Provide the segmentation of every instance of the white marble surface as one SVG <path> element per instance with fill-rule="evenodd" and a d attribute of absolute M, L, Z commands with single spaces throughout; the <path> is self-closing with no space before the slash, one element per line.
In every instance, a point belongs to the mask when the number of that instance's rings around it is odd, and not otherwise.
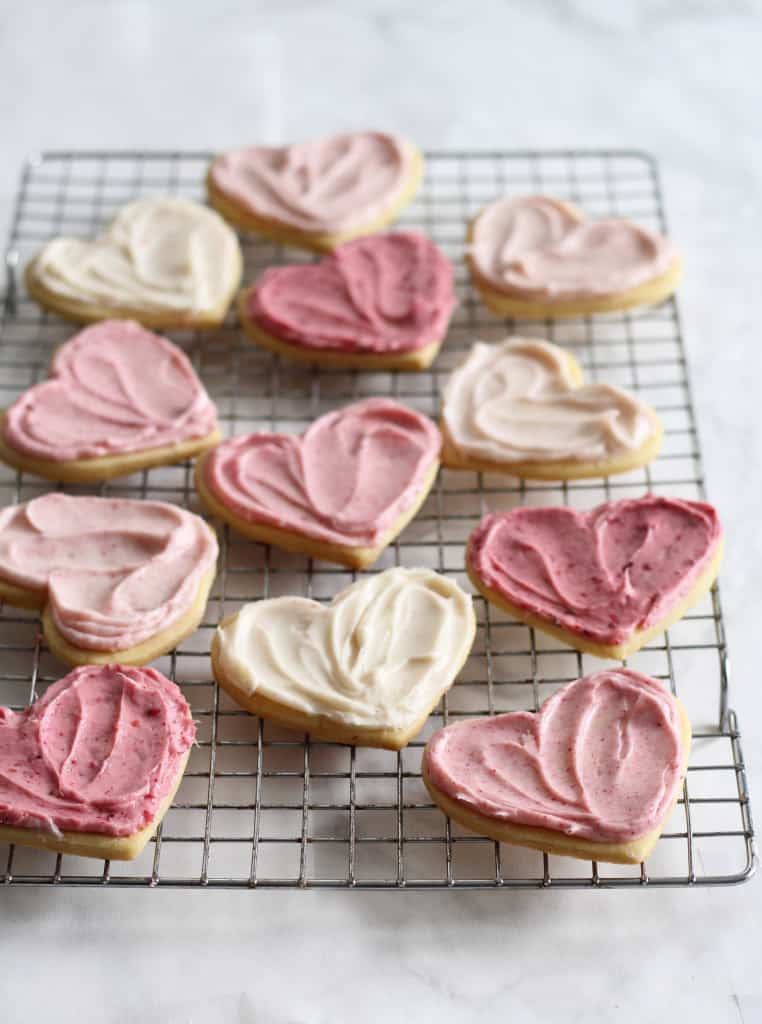
<path fill-rule="evenodd" d="M 653 150 L 662 161 L 670 225 L 686 254 L 687 272 L 681 295 L 711 496 L 725 518 L 730 543 L 722 581 L 734 670 L 732 702 L 741 715 L 756 816 L 762 820 L 762 700 L 758 654 L 762 567 L 760 457 L 762 453 L 759 234 L 762 211 L 762 142 L 759 134 L 761 25 L 759 3 L 578 2 L 383 2 L 159 3 L 148 1 L 2 3 L 0 7 L 0 88 L 4 150 L 0 176 L 0 221 L 4 231 L 21 158 L 42 147 L 224 146 L 246 140 L 277 141 L 365 125 L 398 129 L 428 147 L 636 145 Z M 8 891 L 0 893 L 0 1016 L 5 1021 L 274 1022 L 394 1021 L 414 1012 L 418 1020 L 635 1021 L 753 1022 L 761 1020 L 762 886 L 757 881 L 733 890 L 606 893 L 387 894 Z"/>

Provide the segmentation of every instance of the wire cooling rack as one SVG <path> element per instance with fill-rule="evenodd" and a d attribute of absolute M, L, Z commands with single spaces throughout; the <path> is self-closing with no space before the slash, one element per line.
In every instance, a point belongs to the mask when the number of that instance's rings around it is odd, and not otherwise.
<path fill-rule="evenodd" d="M 198 742 L 179 792 L 154 841 L 134 863 L 112 863 L 0 846 L 0 881 L 11 884 L 189 887 L 336 887 L 366 889 L 641 887 L 734 883 L 749 878 L 754 866 L 754 842 L 737 719 L 728 706 L 728 664 L 718 590 L 628 663 L 665 682 L 686 704 L 696 732 L 682 797 L 652 855 L 640 867 L 618 867 L 544 855 L 467 834 L 432 805 L 419 777 L 422 747 L 432 730 L 461 716 L 537 708 L 558 686 L 604 664 L 545 637 L 475 598 L 479 628 L 472 656 L 418 739 L 399 753 L 338 746 L 295 734 L 239 710 L 212 682 L 208 652 L 216 621 L 249 600 L 296 592 L 325 602 L 357 576 L 346 570 L 251 542 L 222 528 L 220 571 L 201 629 L 156 666 L 182 685 L 198 724 Z M 391 395 L 435 417 L 442 383 L 474 339 L 499 340 L 509 332 L 546 337 L 571 349 L 588 376 L 629 387 L 657 408 L 665 426 L 664 452 L 649 468 L 611 479 L 558 484 L 443 470 L 423 509 L 373 568 L 428 565 L 468 586 L 463 570 L 464 541 L 486 510 L 560 502 L 587 508 L 609 498 L 641 495 L 647 489 L 688 498 L 704 497 L 704 483 L 676 302 L 639 312 L 529 325 L 498 321 L 480 304 L 469 284 L 462 256 L 466 222 L 481 206 L 502 193 L 544 192 L 576 202 L 591 216 L 620 215 L 666 230 L 656 165 L 645 154 L 629 151 L 428 153 L 423 189 L 398 222 L 429 235 L 455 261 L 460 303 L 434 370 L 421 373 L 317 372 L 264 353 L 241 336 L 234 315 L 215 333 L 171 333 L 189 354 L 218 407 L 227 434 L 260 428 L 298 432 L 317 415 L 366 395 Z M 43 242 L 59 234 L 89 237 L 126 202 L 142 194 L 173 193 L 199 199 L 210 154 L 205 152 L 51 152 L 29 162 L 24 168 L 7 251 L 8 285 L 0 326 L 0 405 L 6 406 L 20 390 L 44 377 L 52 349 L 74 330 L 29 301 L 22 291 L 20 269 Z M 36 614 L 5 607 L 0 616 L 0 702 L 21 709 L 65 671 L 45 648 Z M 95 493 L 173 501 L 198 511 L 190 464 L 147 471 L 97 488 Z M 253 237 L 243 237 L 247 282 L 268 265 L 312 258 Z M 45 481 L 2 467 L 0 471 L 0 505 L 27 500 L 51 488 Z"/>

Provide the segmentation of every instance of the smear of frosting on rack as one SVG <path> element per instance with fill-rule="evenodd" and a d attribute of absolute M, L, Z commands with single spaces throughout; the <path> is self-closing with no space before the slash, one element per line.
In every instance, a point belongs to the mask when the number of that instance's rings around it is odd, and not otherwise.
<path fill-rule="evenodd" d="M 617 645 L 660 620 L 691 591 L 696 581 L 716 553 L 723 533 L 716 511 L 710 504 L 648 495 L 638 499 L 607 502 L 588 512 L 566 507 L 522 507 L 485 516 L 469 538 L 466 562 L 481 581 L 511 604 L 571 632 L 600 644 Z"/>
<path fill-rule="evenodd" d="M 450 440 L 458 451 L 471 457 L 497 463 L 564 461 L 586 462 L 613 458 L 639 449 L 660 430 L 655 413 L 633 395 L 611 384 L 595 383 L 579 386 L 563 350 L 545 341 L 511 337 L 497 346 L 477 342 L 464 362 L 453 372 L 445 387 L 442 417 Z"/>
<path fill-rule="evenodd" d="M 318 263 L 269 268 L 247 295 L 248 315 L 266 332 L 310 349 L 345 351 L 390 352 L 412 351 L 442 339 L 456 301 L 453 291 L 453 265 L 431 241 L 413 231 L 363 237 L 342 245 Z"/>
<path fill-rule="evenodd" d="M 364 400 L 318 418 L 301 437 L 283 434 L 257 433 L 230 439 L 211 451 L 204 462 L 204 479 L 214 498 L 245 521 L 264 523 L 333 544 L 356 547 L 377 544 L 415 500 L 438 458 L 441 439 L 436 426 L 426 417 L 395 401 L 380 398 Z"/>
<path fill-rule="evenodd" d="M 123 207 L 105 232 L 93 240 L 61 237 L 48 242 L 32 263 L 32 274 L 47 290 L 64 299 L 115 309 L 194 315 L 217 309 L 226 298 L 239 271 L 240 251 L 235 233 L 214 210 L 185 199 L 172 197 L 141 198 Z"/>
<path fill-rule="evenodd" d="M 0 707 L 0 824 L 13 827 L 94 833 L 116 836 L 134 835 L 152 822 L 175 783 L 183 759 L 195 739 L 195 728 L 187 702 L 178 687 L 154 669 L 111 666 L 81 666 L 47 689 L 45 695 L 27 710 L 19 712 Z"/>
<path fill-rule="evenodd" d="M 185 354 L 173 344 L 132 321 L 105 321 L 84 329 L 57 350 L 51 365 L 50 378 L 24 392 L 7 411 L 3 426 L 5 440 L 17 451 L 38 459 L 62 461 L 138 452 L 208 436 L 217 428 L 216 410 Z"/>
<path fill-rule="evenodd" d="M 200 517 L 171 504 L 124 499 L 72 496 L 53 492 L 23 504 L 0 509 L 0 580 L 40 594 L 47 592 L 47 604 L 59 633 L 79 649 L 116 652 L 132 647 L 170 627 L 192 607 L 203 576 L 214 566 L 218 551 L 215 535 Z"/>
<path fill-rule="evenodd" d="M 676 254 L 672 243 L 662 235 L 623 218 L 587 220 L 581 212 L 563 202 L 543 196 L 501 198 L 486 206 L 473 223 L 470 256 L 475 270 L 488 284 L 507 294 L 546 299 L 572 299 L 607 295 L 628 290 L 663 275 L 674 263 Z"/>
<path fill-rule="evenodd" d="M 377 132 L 358 132 L 333 136 L 284 147 L 248 147 L 223 154 L 213 162 L 210 174 L 212 183 L 219 191 L 255 216 L 307 232 L 337 234 L 371 222 L 385 213 L 403 193 L 412 172 L 415 151 L 411 144 L 396 136 Z"/>
<path fill-rule="evenodd" d="M 255 693 L 309 715 L 327 715 L 355 725 L 382 728 L 403 728 L 417 723 L 448 685 L 469 651 L 473 639 L 474 617 L 471 600 L 454 582 L 428 569 L 393 568 L 358 581 L 338 595 L 328 607 L 300 597 L 282 597 L 246 605 L 235 617 L 218 627 L 218 655 L 223 673 L 245 693 Z"/>
<path fill-rule="evenodd" d="M 656 680 L 628 669 L 611 669 L 592 674 L 563 687 L 547 700 L 538 713 L 518 712 L 459 722 L 437 731 L 428 743 L 423 760 L 428 778 L 436 787 L 468 810 L 502 823 L 548 829 L 593 842 L 620 842 L 643 837 L 661 824 L 673 801 L 681 775 L 683 759 L 680 714 L 674 698 Z"/>

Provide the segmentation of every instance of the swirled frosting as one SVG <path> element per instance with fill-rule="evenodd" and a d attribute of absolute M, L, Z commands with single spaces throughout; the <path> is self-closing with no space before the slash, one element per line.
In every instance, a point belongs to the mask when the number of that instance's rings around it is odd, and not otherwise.
<path fill-rule="evenodd" d="M 133 646 L 171 626 L 189 610 L 196 597 L 202 577 L 214 566 L 218 551 L 215 535 L 200 517 L 171 504 L 124 499 L 73 496 L 51 492 L 26 503 L 0 510 L 0 579 L 33 592 L 44 593 L 56 627 L 63 637 L 79 649 L 117 652 Z"/>
<path fill-rule="evenodd" d="M 377 132 L 359 132 L 332 136 L 294 145 L 279 147 L 253 146 L 232 151 L 215 158 L 210 171 L 211 183 L 225 196 L 255 216 L 307 232 L 338 234 L 372 222 L 390 208 L 402 194 L 411 175 L 415 151 L 411 144 L 396 136 Z"/>
<path fill-rule="evenodd" d="M 283 597 L 248 604 L 217 630 L 219 663 L 224 675 L 246 694 L 257 693 L 284 706 L 309 714 L 327 716 L 357 726 L 399 728 L 413 726 L 451 684 L 472 645 L 475 625 L 471 599 L 451 580 L 428 569 L 395 568 L 361 579 L 339 594 L 328 607 L 302 597 Z"/>
<path fill-rule="evenodd" d="M 459 453 L 497 463 L 563 461 L 585 462 L 610 459 L 639 449 L 660 430 L 655 413 L 633 395 L 613 385 L 597 383 L 578 386 L 563 350 L 545 341 L 511 337 L 498 346 L 477 342 L 464 362 L 452 373 L 445 387 L 442 414 L 449 438 Z"/>
<path fill-rule="evenodd" d="M 586 512 L 566 507 L 524 507 L 485 516 L 469 538 L 466 563 L 481 581 L 513 605 L 577 635 L 605 645 L 617 645 L 659 621 L 690 592 L 698 577 L 715 555 L 723 533 L 715 508 L 705 503 L 647 495 L 639 499 L 611 501 Z"/>
<path fill-rule="evenodd" d="M 209 453 L 203 464 L 204 480 L 212 495 L 234 514 L 247 521 L 268 524 L 329 543 L 352 546 L 375 545 L 414 502 L 439 455 L 440 433 L 429 419 L 399 403 L 386 399 L 367 399 L 320 417 L 299 437 L 283 434 L 255 433 L 227 440 Z"/>
<path fill-rule="evenodd" d="M 48 688 L 44 696 L 22 713 L 0 707 L 0 824 L 13 827 L 132 836 L 152 822 L 175 783 L 181 764 L 196 735 L 188 704 L 177 686 L 154 669 L 112 665 L 79 667 Z"/>
<path fill-rule="evenodd" d="M 548 829 L 593 842 L 620 842 L 643 837 L 658 826 L 671 808 L 681 776 L 683 753 L 679 710 L 672 695 L 654 679 L 629 669 L 607 669 L 582 678 L 561 688 L 545 702 L 538 713 L 513 712 L 489 718 L 463 720 L 439 730 L 430 738 L 423 758 L 428 779 L 443 793 L 468 810 L 503 823 Z"/>
<path fill-rule="evenodd" d="M 55 352 L 49 379 L 25 391 L 7 411 L 3 426 L 6 442 L 18 451 L 43 460 L 64 461 L 142 451 L 207 436 L 217 428 L 216 410 L 185 354 L 173 344 L 132 321 L 105 321 L 82 330 Z"/>
<path fill-rule="evenodd" d="M 192 315 L 214 310 L 227 300 L 236 283 L 240 265 L 240 251 L 235 233 L 214 210 L 185 199 L 167 196 L 139 199 L 123 207 L 103 234 L 93 240 L 60 237 L 47 243 L 32 263 L 32 274 L 47 290 L 64 299 L 119 309 L 152 312 L 166 312 Z"/>
<path fill-rule="evenodd" d="M 479 276 L 505 294 L 552 299 L 584 298 L 622 292 L 663 275 L 677 259 L 674 247 L 667 238 L 626 219 L 612 218 L 590 221 L 569 204 L 544 196 L 498 199 L 483 209 L 473 224 L 470 251 L 473 266 Z"/>
<path fill-rule="evenodd" d="M 442 339 L 455 304 L 452 264 L 431 241 L 413 231 L 368 236 L 343 244 L 317 264 L 300 264 L 268 269 L 247 295 L 248 315 L 267 332 L 310 349 L 379 353 L 412 351 Z"/>

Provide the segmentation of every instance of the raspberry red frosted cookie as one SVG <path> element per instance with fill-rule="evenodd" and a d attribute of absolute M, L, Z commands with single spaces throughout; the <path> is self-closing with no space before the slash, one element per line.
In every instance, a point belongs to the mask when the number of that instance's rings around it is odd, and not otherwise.
<path fill-rule="evenodd" d="M 48 309 L 76 322 L 86 323 L 107 319 L 130 318 L 152 328 L 210 328 L 222 323 L 239 284 L 242 270 L 241 250 L 234 232 L 215 211 L 185 199 L 166 196 L 139 199 L 124 206 L 103 233 L 91 241 L 63 236 L 49 241 L 27 267 L 26 284 L 31 297 Z"/>
<path fill-rule="evenodd" d="M 441 422 L 443 438 L 443 463 L 449 467 L 489 472 L 503 472 L 524 478 L 571 479 L 612 475 L 641 467 L 656 456 L 661 442 L 662 428 L 656 412 L 628 391 L 606 383 L 583 384 L 581 371 L 571 355 L 546 341 L 512 337 L 500 344 L 476 343 L 465 361 L 452 373 L 445 386 Z"/>
<path fill-rule="evenodd" d="M 393 568 L 361 579 L 336 596 L 329 606 L 299 597 L 282 597 L 249 604 L 220 624 L 211 647 L 214 678 L 240 705 L 257 714 L 330 741 L 400 750 L 416 735 L 444 692 L 449 689 L 465 661 L 473 643 L 476 624 L 471 599 L 451 580 L 428 569 Z"/>
<path fill-rule="evenodd" d="M 389 224 L 416 193 L 422 174 L 422 156 L 416 147 L 405 139 L 386 133 L 366 131 L 325 137 L 300 144 L 276 147 L 252 146 L 224 153 L 213 161 L 207 177 L 209 201 L 229 222 L 277 241 L 319 251 L 329 250 L 349 239 L 376 231 Z"/>
<path fill-rule="evenodd" d="M 469 537 L 465 562 L 471 581 L 488 601 L 525 623 L 557 637 L 574 648 L 607 658 L 624 659 L 678 620 L 708 590 L 717 575 L 722 553 L 722 529 L 715 509 L 707 503 L 647 495 L 639 499 L 611 501 L 586 512 L 566 507 L 524 507 L 485 516 Z"/>
<path fill-rule="evenodd" d="M 659 233 L 622 218 L 587 220 L 582 212 L 570 204 L 545 196 L 500 198 L 483 209 L 469 227 L 468 256 L 473 282 L 488 307 L 501 316 L 530 319 L 578 316 L 659 303 L 675 292 L 681 273 L 681 258 L 670 241 Z"/>
<path fill-rule="evenodd" d="M 455 305 L 452 264 L 436 245 L 416 232 L 399 232 L 361 238 L 341 245 L 317 264 L 300 264 L 271 268 L 239 296 L 239 314 L 244 331 L 258 344 L 293 359 L 329 367 L 368 369 L 422 369 L 429 366 L 438 353 Z"/>
<path fill-rule="evenodd" d="M 0 841 L 69 854 L 128 861 L 138 856 L 159 825 L 179 786 L 196 732 L 190 709 L 178 687 L 157 671 L 116 665 L 79 667 L 48 688 L 43 697 L 23 712 L 0 708 Z"/>
<path fill-rule="evenodd" d="M 106 480 L 148 467 L 181 461 L 214 445 L 219 439 L 216 410 L 186 355 L 172 343 L 131 321 L 105 321 L 82 330 L 57 350 L 51 363 L 49 379 L 26 390 L 5 413 L 0 434 L 0 459 L 17 468 L 56 480 L 79 483 Z"/>
<path fill-rule="evenodd" d="M 144 664 L 171 650 L 198 627 L 214 577 L 218 549 L 215 534 L 201 518 L 174 505 L 138 500 L 71 496 L 55 492 L 0 511 L 0 599 L 12 605 L 43 609 L 43 631 L 50 650 L 68 664 Z"/>
<path fill-rule="evenodd" d="M 354 568 L 369 567 L 415 515 L 437 476 L 441 439 L 438 429 L 428 418 L 390 399 L 367 399 L 320 417 L 300 436 L 262 432 L 233 438 L 201 456 L 196 465 L 196 487 L 206 508 L 246 536 L 273 545 Z"/>
<path fill-rule="evenodd" d="M 615 863 L 641 863 L 652 850 L 677 799 L 690 752 L 691 728 L 683 707 L 658 681 L 628 669 L 609 669 L 576 680 L 557 691 L 537 713 L 514 712 L 488 718 L 466 719 L 439 730 L 430 738 L 423 756 L 423 778 L 433 800 L 447 815 L 469 829 L 497 840 L 555 854 Z"/>

